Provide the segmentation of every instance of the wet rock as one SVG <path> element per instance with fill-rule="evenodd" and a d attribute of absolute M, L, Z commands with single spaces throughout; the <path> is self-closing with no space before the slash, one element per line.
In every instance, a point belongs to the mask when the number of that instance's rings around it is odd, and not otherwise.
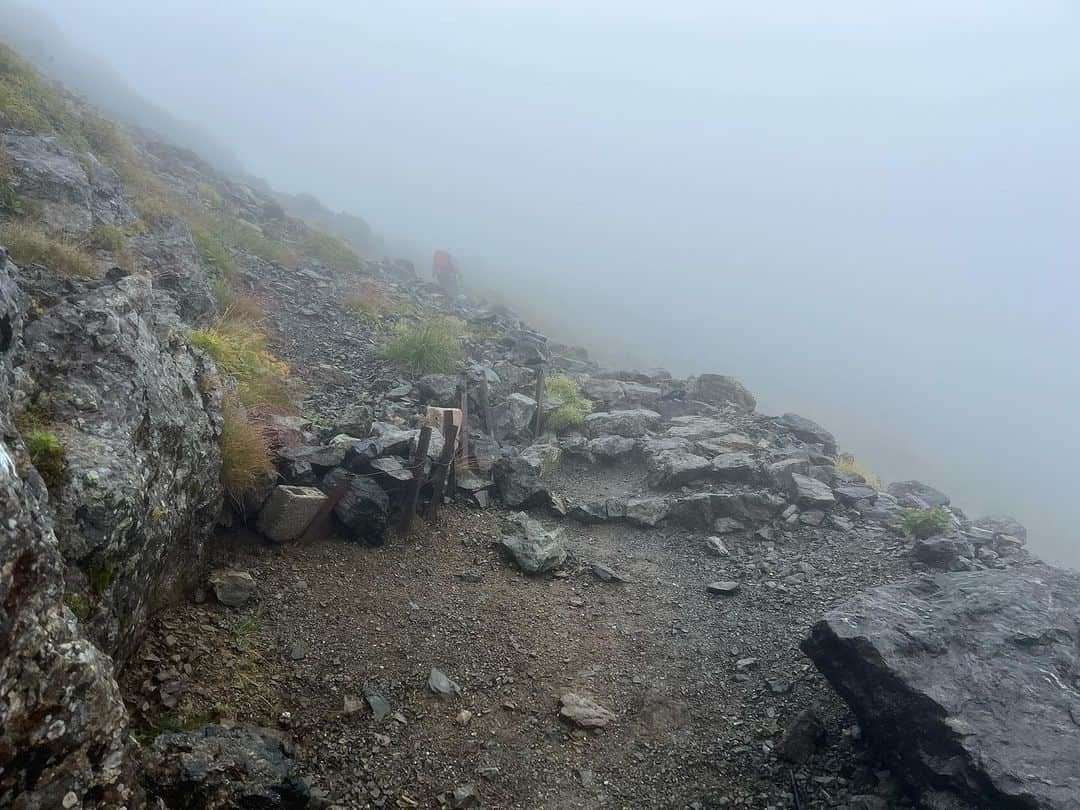
<path fill-rule="evenodd" d="M 545 480 L 554 469 L 560 457 L 560 451 L 557 445 L 533 445 L 518 455 L 498 460 L 493 469 L 494 482 L 500 499 L 508 506 L 513 508 L 541 506 L 551 504 L 552 496 Z"/>
<path fill-rule="evenodd" d="M 673 439 L 683 439 L 689 442 L 698 442 L 704 445 L 708 440 L 724 436 L 732 432 L 733 428 L 730 422 L 712 416 L 696 415 L 674 416 L 670 421 L 670 425 L 667 431 L 667 436 Z M 727 444 L 722 444 L 720 449 L 714 452 L 725 452 Z"/>
<path fill-rule="evenodd" d="M 438 407 L 452 408 L 460 406 L 459 385 L 459 379 L 456 375 L 446 374 L 430 374 L 422 377 L 417 381 L 416 385 L 423 403 Z"/>
<path fill-rule="evenodd" d="M 271 807 L 289 810 L 309 807 L 310 790 L 300 774 L 290 747 L 277 731 L 249 726 L 226 727 L 209 725 L 189 732 L 160 734 L 154 741 L 149 752 L 145 777 L 150 796 L 177 810 L 200 810 L 211 807 L 225 807 L 258 810 Z"/>
<path fill-rule="evenodd" d="M 837 451 L 835 437 L 827 430 L 812 420 L 793 413 L 786 413 L 777 421 L 789 430 L 798 438 L 807 443 L 821 445 L 825 453 L 830 456 L 835 456 Z"/>
<path fill-rule="evenodd" d="M 835 497 L 827 484 L 811 477 L 793 473 L 791 494 L 798 504 L 803 507 L 818 508 L 827 508 L 835 504 Z"/>
<path fill-rule="evenodd" d="M 858 716 L 860 727 L 896 775 L 915 788 L 928 785 L 949 788 L 977 807 L 1018 806 L 1056 810 L 1073 807 L 1080 792 L 1080 740 L 1075 682 L 1080 676 L 1080 655 L 1076 646 L 1077 618 L 1080 614 L 1080 574 L 1038 564 L 1001 570 L 919 576 L 864 592 L 826 615 L 814 628 L 802 647 Z"/>
<path fill-rule="evenodd" d="M 872 503 L 876 500 L 878 495 L 877 491 L 870 487 L 853 484 L 846 484 L 834 487 L 833 492 L 837 500 L 846 505 L 853 505 L 860 501 L 867 501 Z"/>
<path fill-rule="evenodd" d="M 282 542 L 295 540 L 301 537 L 326 500 L 326 495 L 316 488 L 279 485 L 273 489 L 259 514 L 256 528 L 267 538 L 276 542 Z"/>
<path fill-rule="evenodd" d="M 604 582 L 615 583 L 627 583 L 629 580 L 608 566 L 598 563 L 593 563 L 590 567 L 591 573 L 598 579 Z"/>
<path fill-rule="evenodd" d="M 747 412 L 752 412 L 756 406 L 756 400 L 743 384 L 733 377 L 724 375 L 708 373 L 700 375 L 693 383 L 690 390 L 690 398 L 714 405 L 719 405 L 730 403 Z"/>
<path fill-rule="evenodd" d="M 708 459 L 694 455 L 684 450 L 672 450 L 649 456 L 647 462 L 648 482 L 651 487 L 662 489 L 675 489 L 706 477 L 712 472 L 712 464 Z"/>
<path fill-rule="evenodd" d="M 794 485 L 792 475 L 797 474 L 807 476 L 810 470 L 810 464 L 808 459 L 804 457 L 795 457 L 778 460 L 769 464 L 766 469 L 767 475 L 777 489 L 784 491 L 790 491 Z"/>
<path fill-rule="evenodd" d="M 210 573 L 207 581 L 219 602 L 231 607 L 241 607 L 251 598 L 256 588 L 256 582 L 249 572 L 232 569 L 218 569 Z"/>
<path fill-rule="evenodd" d="M 740 583 L 733 581 L 716 581 L 706 585 L 706 589 L 710 594 L 729 596 L 738 593 L 741 588 Z"/>
<path fill-rule="evenodd" d="M 965 570 L 965 566 L 960 565 L 961 559 L 970 560 L 975 558 L 974 546 L 961 538 L 938 536 L 924 539 L 915 539 L 912 548 L 912 556 L 917 560 L 932 568 L 949 571 L 956 570 Z"/>
<path fill-rule="evenodd" d="M 746 453 L 722 453 L 712 459 L 712 470 L 713 476 L 722 481 L 747 483 L 752 482 L 758 475 L 758 466 L 752 456 Z"/>
<path fill-rule="evenodd" d="M 429 691 L 438 696 L 445 699 L 451 698 L 460 694 L 460 687 L 440 670 L 432 667 L 427 682 L 427 687 Z"/>
<path fill-rule="evenodd" d="M 1003 537 L 1014 538 L 1018 541 L 1017 545 L 1024 545 L 1027 540 L 1027 529 L 1018 521 L 1009 515 L 992 515 L 979 518 L 971 522 L 974 527 L 990 532 L 996 541 Z"/>
<path fill-rule="evenodd" d="M 590 698 L 571 692 L 566 692 L 560 698 L 560 716 L 579 727 L 588 729 L 605 727 L 615 720 L 614 713 L 598 704 Z"/>
<path fill-rule="evenodd" d="M 535 400 L 523 394 L 513 393 L 508 396 L 506 400 L 492 408 L 492 415 L 494 422 L 496 435 L 502 440 L 508 440 L 526 438 L 532 436 L 537 404 Z"/>
<path fill-rule="evenodd" d="M 730 552 L 721 537 L 712 536 L 705 539 L 705 546 L 707 551 L 714 556 L 725 557 L 730 556 Z"/>
<path fill-rule="evenodd" d="M 564 532 L 560 529 L 550 532 L 545 530 L 539 522 L 519 512 L 513 519 L 520 527 L 520 531 L 502 538 L 501 544 L 524 573 L 534 575 L 547 572 L 559 567 L 565 561 L 567 554 L 564 538 Z"/>
<path fill-rule="evenodd" d="M 392 707 L 383 695 L 376 688 L 369 686 L 365 686 L 364 691 L 365 698 L 372 712 L 373 718 L 376 722 L 380 722 L 391 715 L 392 711 Z"/>
<path fill-rule="evenodd" d="M 633 498 L 627 501 L 626 508 L 626 519 L 637 525 L 649 527 L 655 527 L 668 516 L 669 506 L 667 499 L 660 497 L 651 498 Z"/>
<path fill-rule="evenodd" d="M 594 459 L 613 460 L 625 456 L 634 451 L 636 444 L 635 439 L 619 436 L 604 436 L 587 441 L 586 448 L 588 455 Z"/>
<path fill-rule="evenodd" d="M 324 477 L 321 485 L 324 492 L 331 493 L 340 485 L 345 484 L 345 491 L 340 501 L 335 505 L 333 513 L 352 534 L 354 539 L 366 542 L 370 545 L 381 545 L 385 542 L 390 503 L 386 492 L 373 480 L 364 476 L 352 475 L 339 468 L 332 471 Z"/>
<path fill-rule="evenodd" d="M 653 411 L 645 409 L 632 409 L 607 412 L 590 413 L 585 419 L 585 432 L 591 438 L 595 438 L 608 435 L 629 438 L 640 438 L 648 432 L 658 430 L 661 416 Z"/>
<path fill-rule="evenodd" d="M 825 738 L 825 731 L 821 722 L 811 709 L 803 709 L 793 719 L 787 727 L 776 748 L 776 752 L 779 757 L 795 765 L 803 765 L 811 758 Z"/>
<path fill-rule="evenodd" d="M 887 492 L 898 500 L 901 506 L 926 509 L 941 506 L 947 506 L 950 502 L 949 497 L 940 491 L 919 481 L 911 480 L 891 483 L 887 487 Z"/>

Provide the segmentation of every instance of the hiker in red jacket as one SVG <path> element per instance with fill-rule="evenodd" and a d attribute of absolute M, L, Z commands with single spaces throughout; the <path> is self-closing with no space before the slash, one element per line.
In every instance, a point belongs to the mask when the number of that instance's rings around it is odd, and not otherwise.
<path fill-rule="evenodd" d="M 457 264 L 448 252 L 440 249 L 435 252 L 433 259 L 433 277 L 439 284 L 445 295 L 451 300 L 455 299 L 458 293 L 458 279 L 460 272 Z"/>

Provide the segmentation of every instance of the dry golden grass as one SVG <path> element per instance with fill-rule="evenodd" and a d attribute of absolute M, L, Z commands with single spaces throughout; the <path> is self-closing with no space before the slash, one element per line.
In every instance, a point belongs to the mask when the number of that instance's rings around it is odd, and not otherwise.
<path fill-rule="evenodd" d="M 261 427 L 251 419 L 239 403 L 226 401 L 223 407 L 223 428 L 218 441 L 222 457 L 221 480 L 227 494 L 236 502 L 240 502 L 245 494 L 253 489 L 262 477 L 274 471 L 267 439 Z"/>

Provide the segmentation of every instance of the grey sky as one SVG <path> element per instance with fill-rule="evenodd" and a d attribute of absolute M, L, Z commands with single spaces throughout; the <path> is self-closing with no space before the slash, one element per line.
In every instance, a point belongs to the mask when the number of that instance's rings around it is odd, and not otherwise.
<path fill-rule="evenodd" d="M 137 90 L 179 115 L 203 124 L 231 145 L 250 169 L 284 190 L 316 192 L 328 204 L 358 212 L 385 234 L 428 249 L 445 245 L 489 283 L 518 291 L 525 306 L 603 350 L 684 372 L 712 370 L 738 374 L 770 411 L 795 410 L 819 420 L 887 479 L 916 477 L 942 487 L 971 512 L 1012 511 L 1031 528 L 1039 552 L 1080 566 L 1080 503 L 1072 494 L 1080 451 L 1080 325 L 1076 313 L 1080 263 L 1080 7 L 1074 2 L 969 2 L 433 3 L 39 0 L 76 43 L 108 60 Z"/>

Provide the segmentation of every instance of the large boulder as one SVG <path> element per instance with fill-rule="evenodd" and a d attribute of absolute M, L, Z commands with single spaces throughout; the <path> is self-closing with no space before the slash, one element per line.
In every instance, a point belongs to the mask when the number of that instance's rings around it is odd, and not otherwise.
<path fill-rule="evenodd" d="M 719 374 L 706 373 L 699 376 L 694 380 L 690 390 L 690 396 L 694 399 L 713 405 L 733 404 L 745 411 L 752 412 L 756 406 L 756 400 L 743 384 L 733 377 Z"/>
<path fill-rule="evenodd" d="M 977 807 L 1037 808 L 1041 810 L 1075 809 L 1080 792 L 1080 646 L 1080 574 L 1040 564 L 1001 570 L 919 576 L 864 592 L 826 615 L 814 628 L 802 647 L 855 712 L 864 733 L 897 775 L 914 787 L 949 788 Z"/>
<path fill-rule="evenodd" d="M 950 499 L 947 495 L 933 487 L 916 480 L 910 480 L 890 483 L 887 487 L 887 492 L 898 499 L 901 506 L 924 509 L 945 506 L 950 503 Z"/>
<path fill-rule="evenodd" d="M 821 445 L 827 455 L 835 456 L 837 451 L 836 441 L 833 435 L 819 424 L 805 417 L 792 413 L 786 413 L 777 421 L 798 438 L 807 443 Z"/>
<path fill-rule="evenodd" d="M 492 408 L 492 416 L 496 435 L 503 440 L 511 440 L 524 438 L 532 434 L 537 406 L 536 400 L 521 393 L 514 393 L 509 395 L 507 399 Z"/>
<path fill-rule="evenodd" d="M 961 538 L 942 536 L 915 539 L 912 548 L 912 555 L 915 559 L 931 568 L 948 571 L 968 570 L 975 555 L 972 544 Z"/>
<path fill-rule="evenodd" d="M 663 489 L 675 489 L 698 480 L 708 477 L 713 469 L 710 459 L 695 455 L 685 450 L 677 449 L 647 456 L 648 483 L 651 487 Z"/>
<path fill-rule="evenodd" d="M 149 615 L 163 597 L 191 581 L 198 571 L 206 542 L 221 511 L 220 390 L 212 361 L 187 343 L 170 300 L 157 305 L 150 277 L 112 274 L 103 279 L 74 279 L 43 270 L 22 268 L 15 277 L 23 293 L 37 303 L 15 352 L 18 362 L 17 392 L 24 417 L 44 421 L 66 451 L 66 472 L 51 488 L 48 510 L 67 565 L 66 587 L 92 606 L 82 622 L 91 638 L 121 663 L 140 640 Z"/>
<path fill-rule="evenodd" d="M 344 493 L 332 512 L 351 533 L 354 539 L 366 541 L 369 545 L 379 546 L 385 542 L 390 508 L 389 497 L 380 485 L 367 476 L 351 474 L 342 469 L 334 469 L 323 478 L 322 490 L 328 494 L 344 484 Z"/>
<path fill-rule="evenodd" d="M 563 530 L 559 529 L 549 532 L 537 521 L 519 512 L 513 519 L 519 525 L 520 530 L 503 537 L 501 544 L 524 573 L 531 575 L 541 574 L 555 569 L 565 561 L 567 556 Z"/>
<path fill-rule="evenodd" d="M 13 422 L 11 396 L 14 385 L 12 358 L 21 340 L 26 302 L 12 280 L 15 270 L 0 247 L 0 516 L 0 701 L 0 807 L 63 808 L 71 792 L 79 806 L 121 806 L 130 801 L 127 717 L 109 658 L 84 637 L 83 630 L 64 603 L 64 559 L 52 526 L 45 488 L 33 468 Z"/>
<path fill-rule="evenodd" d="M 827 508 L 835 504 L 835 498 L 829 486 L 815 478 L 794 473 L 790 476 L 792 480 L 791 493 L 792 497 L 799 506 L 809 508 Z"/>
<path fill-rule="evenodd" d="M 424 403 L 434 406 L 450 408 L 460 406 L 459 390 L 459 379 L 456 375 L 446 374 L 429 374 L 422 377 L 417 381 L 416 386 Z"/>
<path fill-rule="evenodd" d="M 758 475 L 759 467 L 753 457 L 746 453 L 723 453 L 713 458 L 711 463 L 713 475 L 720 480 L 730 482 L 740 482 L 745 483 L 753 481 Z"/>
<path fill-rule="evenodd" d="M 497 492 L 504 504 L 513 508 L 542 506 L 551 503 L 551 496 L 546 480 L 559 462 L 560 453 L 558 445 L 538 444 L 531 446 L 516 456 L 500 458 L 493 467 L 493 477 Z"/>
<path fill-rule="evenodd" d="M 977 528 L 989 532 L 996 542 L 1004 538 L 1014 538 L 1017 545 L 1024 545 L 1027 540 L 1027 530 L 1019 521 L 1009 515 L 992 515 L 982 517 L 972 521 L 972 525 Z"/>
<path fill-rule="evenodd" d="M 605 412 L 590 413 L 585 419 L 585 432 L 591 439 L 607 435 L 619 436 L 627 438 L 642 438 L 647 432 L 658 430 L 661 418 L 659 413 L 645 409 L 630 409 Z"/>
<path fill-rule="evenodd" d="M 164 733 L 155 738 L 147 757 L 146 780 L 151 798 L 162 800 L 171 810 L 201 810 L 205 808 L 219 808 L 299 810 L 310 806 L 310 789 L 301 775 L 290 744 L 275 730 L 243 725 L 232 727 L 211 724 L 191 731 Z"/>

